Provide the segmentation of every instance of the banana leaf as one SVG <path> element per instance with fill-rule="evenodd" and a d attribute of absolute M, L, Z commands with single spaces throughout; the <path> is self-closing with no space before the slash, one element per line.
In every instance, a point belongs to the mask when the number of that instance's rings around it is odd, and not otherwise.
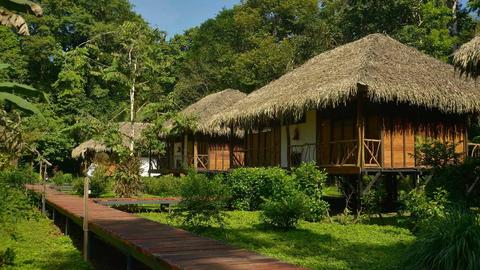
<path fill-rule="evenodd" d="M 28 113 L 33 113 L 38 115 L 43 118 L 45 118 L 44 117 L 40 111 L 35 105 L 20 97 L 9 93 L 1 92 L 0 93 L 0 101 L 5 101 L 10 102 L 20 109 Z"/>

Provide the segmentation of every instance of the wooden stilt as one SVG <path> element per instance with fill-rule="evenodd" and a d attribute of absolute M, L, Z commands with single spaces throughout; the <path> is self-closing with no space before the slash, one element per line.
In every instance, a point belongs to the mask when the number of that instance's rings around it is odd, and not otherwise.
<path fill-rule="evenodd" d="M 89 243 L 88 222 L 88 207 L 89 187 L 89 178 L 85 176 L 84 183 L 84 202 L 83 231 L 84 232 L 83 239 L 83 254 L 84 260 L 88 262 L 88 251 Z"/>
<path fill-rule="evenodd" d="M 291 166 L 291 139 L 290 129 L 288 124 L 286 124 L 285 127 L 286 131 L 287 149 L 286 148 L 287 156 L 287 167 L 290 168 Z"/>

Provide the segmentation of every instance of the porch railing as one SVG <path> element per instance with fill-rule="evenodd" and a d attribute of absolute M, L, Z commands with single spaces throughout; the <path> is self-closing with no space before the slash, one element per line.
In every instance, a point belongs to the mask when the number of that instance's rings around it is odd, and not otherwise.
<path fill-rule="evenodd" d="M 233 152 L 233 163 L 231 167 L 234 168 L 246 167 L 245 166 L 245 164 L 246 150 L 242 150 L 236 149 Z"/>
<path fill-rule="evenodd" d="M 364 139 L 364 162 L 365 166 L 372 167 L 380 167 L 382 166 L 381 153 L 381 142 L 383 142 L 379 139 Z"/>
<path fill-rule="evenodd" d="M 342 166 L 345 165 L 356 165 L 357 163 L 358 144 L 358 140 L 341 140 L 337 141 L 333 141 L 329 142 L 329 146 L 328 150 L 326 149 L 322 149 L 330 152 L 330 161 L 328 165 Z"/>
<path fill-rule="evenodd" d="M 209 158 L 208 154 L 198 154 L 197 157 L 197 169 L 202 170 L 208 170 L 209 166 L 208 168 L 209 162 Z"/>
<path fill-rule="evenodd" d="M 480 157 L 480 144 L 478 143 L 468 143 L 468 153 L 467 151 L 468 157 L 470 157 L 476 158 Z"/>

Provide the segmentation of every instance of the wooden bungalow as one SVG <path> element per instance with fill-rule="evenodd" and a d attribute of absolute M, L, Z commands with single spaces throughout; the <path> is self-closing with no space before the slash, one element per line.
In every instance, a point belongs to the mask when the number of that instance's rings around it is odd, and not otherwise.
<path fill-rule="evenodd" d="M 227 89 L 220 92 L 209 95 L 190 105 L 179 113 L 185 117 L 194 120 L 195 126 L 192 130 L 187 130 L 180 132 L 182 134 L 171 135 L 166 138 L 167 144 L 167 149 L 166 154 L 162 157 L 161 168 L 165 171 L 172 171 L 174 172 L 183 171 L 188 168 L 193 168 L 199 171 L 207 171 L 211 172 L 220 171 L 226 171 L 232 168 L 244 165 L 243 138 L 243 132 L 238 130 L 233 134 L 230 128 L 221 126 L 217 124 L 214 124 L 210 121 L 215 118 L 217 114 L 222 113 L 228 110 L 237 102 L 247 95 L 237 90 Z M 170 123 L 170 129 L 173 128 L 174 123 Z"/>
<path fill-rule="evenodd" d="M 325 168 L 332 175 L 360 175 L 366 173 L 416 173 L 420 168 L 414 157 L 415 142 L 427 138 L 455 143 L 458 153 L 468 154 L 467 120 L 472 116 L 476 116 L 480 110 L 480 86 L 469 80 L 456 76 L 452 66 L 431 57 L 382 34 L 373 34 L 359 40 L 336 48 L 321 54 L 276 80 L 252 93 L 234 105 L 231 110 L 216 117 L 213 122 L 245 130 L 246 159 L 245 163 L 249 166 L 279 165 L 283 167 L 290 167 L 306 161 L 315 161 L 319 167 Z"/>

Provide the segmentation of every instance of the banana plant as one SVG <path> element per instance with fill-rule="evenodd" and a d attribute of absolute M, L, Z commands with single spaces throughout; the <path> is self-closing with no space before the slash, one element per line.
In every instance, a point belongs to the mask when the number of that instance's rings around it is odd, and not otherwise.
<path fill-rule="evenodd" d="M 49 102 L 48 98 L 44 92 L 39 91 L 32 87 L 27 85 L 13 82 L 0 82 L 0 102 L 9 102 L 18 108 L 24 111 L 36 114 L 43 117 L 41 113 L 37 107 L 33 104 L 18 95 L 30 97 L 40 97 Z M 7 64 L 0 64 L 0 70 L 4 69 L 10 66 Z"/>
<path fill-rule="evenodd" d="M 0 0 L 0 24 L 17 29 L 17 32 L 21 35 L 29 35 L 28 25 L 23 17 L 15 12 L 32 12 L 35 16 L 39 17 L 43 15 L 43 11 L 41 6 L 32 1 L 26 0 Z"/>

